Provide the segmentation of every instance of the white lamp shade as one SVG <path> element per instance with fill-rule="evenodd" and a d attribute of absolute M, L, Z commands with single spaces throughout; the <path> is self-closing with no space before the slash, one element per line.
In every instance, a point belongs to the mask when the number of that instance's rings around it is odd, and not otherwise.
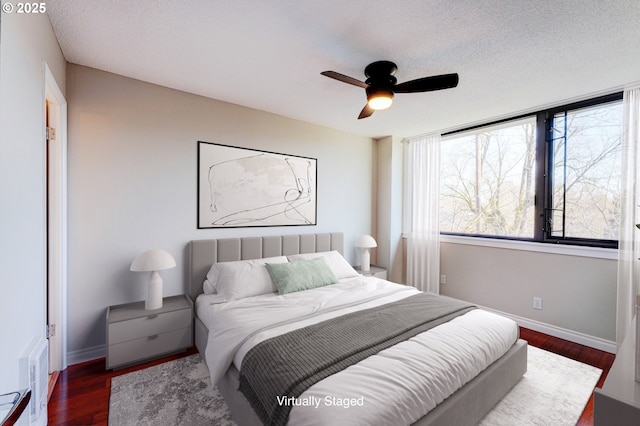
<path fill-rule="evenodd" d="M 377 247 L 377 244 L 375 240 L 372 236 L 368 235 L 361 235 L 357 240 L 355 244 L 356 247 L 363 248 L 372 248 Z"/>
<path fill-rule="evenodd" d="M 156 271 L 168 269 L 175 267 L 176 263 L 173 257 L 168 252 L 158 249 L 153 249 L 145 252 L 136 257 L 132 263 L 130 269 L 132 271 Z"/>

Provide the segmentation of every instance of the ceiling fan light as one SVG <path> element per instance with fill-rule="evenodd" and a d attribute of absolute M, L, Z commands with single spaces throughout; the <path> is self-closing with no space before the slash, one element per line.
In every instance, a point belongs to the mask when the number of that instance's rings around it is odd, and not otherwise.
<path fill-rule="evenodd" d="M 368 106 L 374 110 L 383 110 L 388 108 L 392 105 L 393 99 L 393 92 L 385 90 L 381 90 L 369 94 L 368 99 Z"/>

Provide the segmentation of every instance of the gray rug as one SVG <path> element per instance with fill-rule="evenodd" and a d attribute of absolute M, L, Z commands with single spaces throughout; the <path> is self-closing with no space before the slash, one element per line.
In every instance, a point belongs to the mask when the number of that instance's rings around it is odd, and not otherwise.
<path fill-rule="evenodd" d="M 109 414 L 109 425 L 115 426 L 136 425 L 172 426 L 181 425 L 197 426 L 202 425 L 236 425 L 232 420 L 225 401 L 217 389 L 211 386 L 208 370 L 198 354 L 183 358 L 112 378 Z"/>
<path fill-rule="evenodd" d="M 511 426 L 516 424 L 520 426 L 538 425 L 543 426 L 575 426 L 602 373 L 601 369 L 534 347 L 528 346 L 528 371 L 515 387 L 487 414 L 480 424 L 484 426 Z"/>
<path fill-rule="evenodd" d="M 109 425 L 115 426 L 138 425 L 190 425 L 234 425 L 224 400 L 216 388 L 211 387 L 207 369 L 198 354 L 113 378 L 111 382 L 111 393 L 109 413 Z M 528 356 L 528 370 L 525 376 L 481 422 L 482 426 L 542 425 L 547 426 L 573 426 L 579 418 L 601 374 L 602 370 L 530 346 Z"/>

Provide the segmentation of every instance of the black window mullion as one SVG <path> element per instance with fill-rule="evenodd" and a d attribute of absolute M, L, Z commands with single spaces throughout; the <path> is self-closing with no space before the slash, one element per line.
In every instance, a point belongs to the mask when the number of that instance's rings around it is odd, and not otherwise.
<path fill-rule="evenodd" d="M 541 129 L 544 129 L 541 136 L 544 142 L 544 147 L 541 151 L 543 154 L 542 162 L 544 165 L 544 174 L 543 185 L 541 188 L 541 192 L 543 200 L 543 214 L 542 235 L 539 241 L 547 242 L 556 241 L 558 240 L 553 238 L 554 202 L 553 190 L 556 183 L 555 166 L 556 161 L 555 154 L 555 138 L 556 140 L 555 130 L 556 124 L 555 119 L 555 115 L 547 111 L 544 115 L 544 123 L 539 123 Z"/>
<path fill-rule="evenodd" d="M 562 210 L 562 238 L 566 238 L 566 212 L 567 192 L 566 194 L 567 186 L 567 156 L 568 140 L 567 136 L 568 128 L 568 115 L 567 111 L 563 111 L 563 133 L 562 137 L 563 143 L 563 175 Z M 553 192 L 551 195 L 553 196 Z"/>
<path fill-rule="evenodd" d="M 546 219 L 545 208 L 547 204 L 545 187 L 546 189 L 548 174 L 547 154 L 548 150 L 547 135 L 548 133 L 546 112 L 539 112 L 536 116 L 536 169 L 535 200 L 534 241 L 544 241 L 546 227 L 545 223 Z"/>

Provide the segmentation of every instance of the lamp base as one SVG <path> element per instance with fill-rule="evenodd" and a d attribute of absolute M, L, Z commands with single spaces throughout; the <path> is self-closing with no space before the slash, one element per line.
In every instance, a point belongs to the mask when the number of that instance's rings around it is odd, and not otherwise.
<path fill-rule="evenodd" d="M 155 310 L 161 308 L 163 304 L 162 289 L 162 279 L 157 271 L 153 271 L 148 285 L 147 297 L 145 303 L 145 310 Z"/>
<path fill-rule="evenodd" d="M 360 266 L 361 271 L 366 272 L 370 271 L 370 253 L 368 248 L 365 248 L 362 253 L 361 258 L 361 268 Z"/>

